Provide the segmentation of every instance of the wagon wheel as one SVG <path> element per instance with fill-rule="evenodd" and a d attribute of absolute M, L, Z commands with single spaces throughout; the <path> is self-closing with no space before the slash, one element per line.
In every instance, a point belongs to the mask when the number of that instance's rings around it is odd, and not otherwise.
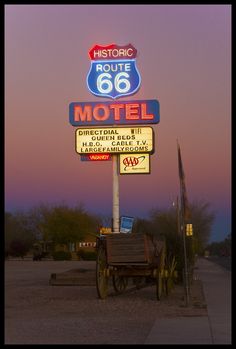
<path fill-rule="evenodd" d="M 162 273 L 160 271 L 157 273 L 156 280 L 156 292 L 157 300 L 161 300 L 162 296 L 163 282 L 162 277 Z"/>
<path fill-rule="evenodd" d="M 121 276 L 114 274 L 112 277 L 113 286 L 116 292 L 118 293 L 122 293 L 126 288 L 128 284 L 128 277 L 122 276 Z"/>
<path fill-rule="evenodd" d="M 96 283 L 97 291 L 99 298 L 104 299 L 106 298 L 108 290 L 108 277 L 106 272 L 107 272 L 106 252 L 104 247 L 101 245 L 98 249 L 96 265 Z"/>

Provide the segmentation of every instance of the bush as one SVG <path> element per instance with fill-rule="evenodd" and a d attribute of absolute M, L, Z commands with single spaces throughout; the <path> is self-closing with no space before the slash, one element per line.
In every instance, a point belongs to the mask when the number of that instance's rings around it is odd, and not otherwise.
<path fill-rule="evenodd" d="M 52 255 L 54 260 L 60 261 L 64 260 L 62 261 L 67 260 L 71 260 L 72 258 L 72 257 L 70 252 L 62 251 L 55 251 Z"/>
<path fill-rule="evenodd" d="M 24 240 L 16 239 L 12 241 L 11 242 L 10 244 L 9 255 L 16 257 L 20 257 L 23 258 L 27 253 L 29 249 L 28 243 L 24 241 Z"/>
<path fill-rule="evenodd" d="M 96 251 L 89 251 L 79 250 L 77 253 L 78 258 L 82 260 L 96 260 L 96 255 L 97 257 Z"/>

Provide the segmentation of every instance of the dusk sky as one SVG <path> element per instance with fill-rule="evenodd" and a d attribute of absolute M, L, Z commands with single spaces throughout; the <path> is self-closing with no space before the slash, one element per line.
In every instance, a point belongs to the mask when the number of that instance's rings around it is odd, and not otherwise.
<path fill-rule="evenodd" d="M 88 52 L 96 44 L 107 46 L 113 43 L 124 46 L 131 43 L 137 50 L 136 64 L 141 77 L 141 87 L 133 96 L 121 97 L 119 101 L 158 99 L 160 106 L 160 123 L 152 125 L 155 135 L 155 152 L 151 157 L 151 174 L 119 175 L 120 193 L 120 214 L 142 218 L 146 218 L 152 208 L 169 208 L 179 195 L 179 185 L 177 151 L 177 138 L 180 145 L 189 202 L 207 201 L 216 215 L 210 241 L 223 240 L 231 231 L 231 5 L 5 5 L 5 211 L 27 210 L 41 203 L 56 204 L 64 202 L 71 206 L 81 202 L 87 211 L 112 217 L 112 162 L 81 161 L 75 150 L 75 132 L 77 128 L 69 123 L 69 103 L 74 102 L 107 102 L 110 98 L 94 96 L 87 88 L 86 79 L 91 63 Z"/>

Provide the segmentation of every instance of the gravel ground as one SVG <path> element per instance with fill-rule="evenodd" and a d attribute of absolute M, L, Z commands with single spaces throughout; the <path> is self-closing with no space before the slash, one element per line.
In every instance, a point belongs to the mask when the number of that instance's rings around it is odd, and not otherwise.
<path fill-rule="evenodd" d="M 201 281 L 196 279 L 191 286 L 191 301 L 189 307 L 185 307 L 183 286 L 177 285 L 169 296 L 158 302 L 156 298 L 155 286 L 150 286 L 137 290 L 132 287 L 128 287 L 127 291 L 121 295 L 115 295 L 111 286 L 109 296 L 104 300 L 98 299 L 96 286 L 53 286 L 48 283 L 52 273 L 61 273 L 78 268 L 91 270 L 95 270 L 95 262 L 75 261 L 34 261 L 15 261 L 7 260 L 5 264 L 5 344 L 143 344 L 150 331 L 155 320 L 159 317 L 200 316 L 207 316 L 207 311 Z"/>

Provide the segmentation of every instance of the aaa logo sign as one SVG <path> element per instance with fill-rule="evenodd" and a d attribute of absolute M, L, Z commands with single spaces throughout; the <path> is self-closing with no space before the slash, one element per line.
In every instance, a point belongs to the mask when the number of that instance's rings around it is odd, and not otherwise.
<path fill-rule="evenodd" d="M 135 59 L 137 51 L 131 44 L 124 46 L 118 46 L 113 44 L 108 46 L 103 46 L 97 45 L 92 48 L 89 53 L 91 60 L 91 66 L 87 78 L 87 84 L 90 91 L 95 95 L 114 99 L 116 98 L 133 94 L 140 88 L 141 78 L 137 68 Z"/>
<path fill-rule="evenodd" d="M 119 155 L 120 159 L 120 163 L 119 166 L 120 170 L 120 174 L 149 174 L 150 172 L 150 155 L 146 153 L 140 153 L 134 154 L 130 153 L 132 154 L 121 154 Z"/>

